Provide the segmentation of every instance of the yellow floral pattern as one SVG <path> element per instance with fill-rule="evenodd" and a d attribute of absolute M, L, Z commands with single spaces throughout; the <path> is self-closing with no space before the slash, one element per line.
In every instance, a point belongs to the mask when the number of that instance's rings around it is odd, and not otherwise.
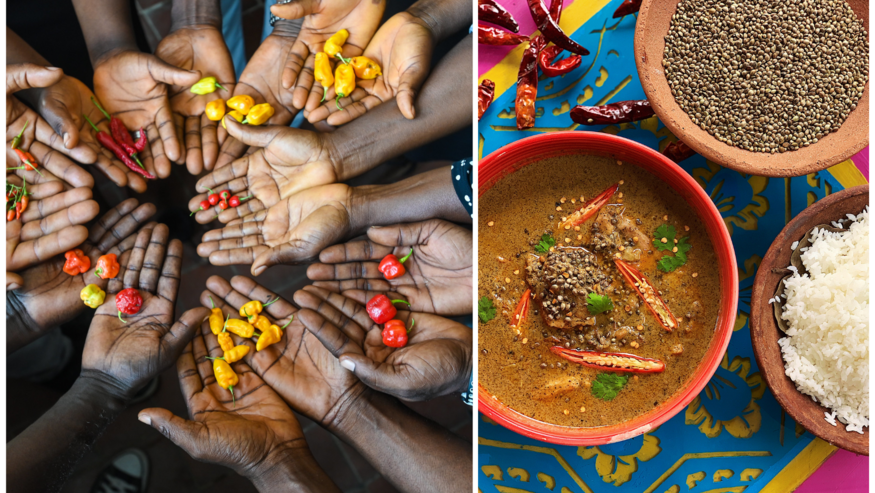
<path fill-rule="evenodd" d="M 732 436 L 738 438 L 749 438 L 758 431 L 762 423 L 762 415 L 757 401 L 763 396 L 766 387 L 759 372 L 750 373 L 751 363 L 750 358 L 735 357 L 730 364 L 726 353 L 719 368 L 703 392 L 692 401 L 685 411 L 685 421 L 687 425 L 698 425 L 700 431 L 711 439 L 719 436 L 724 428 Z"/>
<path fill-rule="evenodd" d="M 646 462 L 658 455 L 661 450 L 659 446 L 659 439 L 648 433 L 639 438 L 641 445 L 635 453 L 628 455 L 612 455 L 602 450 L 610 446 L 591 446 L 578 448 L 578 455 L 586 460 L 596 457 L 595 465 L 596 471 L 604 482 L 619 486 L 630 480 L 632 476 L 638 469 L 638 461 Z"/>

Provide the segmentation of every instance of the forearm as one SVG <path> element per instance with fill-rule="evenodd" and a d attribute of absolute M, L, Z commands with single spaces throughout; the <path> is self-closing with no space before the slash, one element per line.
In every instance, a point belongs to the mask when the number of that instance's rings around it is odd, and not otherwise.
<path fill-rule="evenodd" d="M 468 36 L 450 51 L 432 71 L 416 99 L 416 118 L 409 120 L 404 117 L 394 100 L 388 102 L 368 111 L 365 115 L 329 134 L 325 134 L 340 181 L 356 176 L 390 159 L 463 128 L 471 123 L 472 96 L 470 88 L 464 81 L 472 80 L 472 37 Z"/>
<path fill-rule="evenodd" d="M 131 13 L 128 2 L 124 0 L 73 0 L 74 7 L 85 38 L 92 64 L 96 66 L 105 55 L 115 50 L 128 50 L 139 51 L 134 34 Z"/>
<path fill-rule="evenodd" d="M 171 10 L 171 17 L 172 21 L 171 32 L 181 28 L 198 25 L 201 26 L 211 26 L 221 30 L 222 26 L 222 18 L 220 0 L 173 0 Z"/>
<path fill-rule="evenodd" d="M 43 57 L 16 33 L 7 26 L 6 31 L 7 48 L 6 46 L 6 64 L 15 64 L 30 63 L 46 67 L 51 66 L 50 62 Z M 39 96 L 40 89 L 35 88 L 17 92 L 16 96 L 30 104 L 31 106 L 36 107 L 36 102 Z"/>
<path fill-rule="evenodd" d="M 12 292 L 7 292 L 6 303 L 6 327 L 7 355 L 12 354 L 26 345 L 42 336 L 46 332 L 39 329 L 36 325 L 36 323 L 28 313 L 25 307 L 13 290 Z"/>
<path fill-rule="evenodd" d="M 275 458 L 275 465 L 265 471 L 261 471 L 249 478 L 260 492 L 265 493 L 290 492 L 313 493 L 334 493 L 340 491 L 330 478 L 315 460 L 306 444 L 302 446 L 286 451 L 282 457 Z"/>
<path fill-rule="evenodd" d="M 7 484 L 15 485 L 16 491 L 29 492 L 50 492 L 59 491 L 77 463 L 102 433 L 124 408 L 126 404 L 107 390 L 106 384 L 87 376 L 80 376 L 69 391 L 45 414 L 7 445 Z"/>
<path fill-rule="evenodd" d="M 441 40 L 462 29 L 467 29 L 472 23 L 471 3 L 466 0 L 419 0 L 408 9 L 409 13 L 419 18 L 428 25 L 437 40 Z"/>
<path fill-rule="evenodd" d="M 472 453 L 471 444 L 412 411 L 394 398 L 376 391 L 367 391 L 357 398 L 340 420 L 336 420 L 330 430 L 361 453 L 371 464 L 399 490 L 409 492 L 455 492 L 470 491 L 472 482 Z"/>

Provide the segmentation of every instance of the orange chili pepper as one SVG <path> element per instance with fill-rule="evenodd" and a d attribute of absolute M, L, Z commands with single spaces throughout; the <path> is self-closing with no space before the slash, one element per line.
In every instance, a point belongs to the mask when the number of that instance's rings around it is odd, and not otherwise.
<path fill-rule="evenodd" d="M 90 269 L 91 261 L 89 257 L 85 255 L 81 249 L 75 249 L 66 252 L 65 255 L 66 261 L 63 267 L 63 271 L 69 275 L 73 276 L 87 272 Z"/>
<path fill-rule="evenodd" d="M 205 109 L 205 113 L 208 119 L 212 121 L 220 121 L 224 116 L 226 111 L 226 107 L 224 99 L 216 99 L 206 104 Z"/>
<path fill-rule="evenodd" d="M 251 96 L 243 94 L 245 95 L 238 95 L 231 98 L 226 102 L 227 106 L 238 112 L 243 115 L 247 115 L 252 107 L 256 104 L 254 100 Z"/>
<path fill-rule="evenodd" d="M 363 56 L 358 56 L 351 59 L 351 64 L 357 77 L 366 80 L 374 79 L 382 74 L 381 71 L 381 67 L 375 61 Z"/>
<path fill-rule="evenodd" d="M 109 279 L 114 278 L 118 275 L 120 268 L 116 254 L 111 253 L 100 257 L 97 262 L 97 268 L 94 273 L 98 277 L 102 279 Z"/>
<path fill-rule="evenodd" d="M 338 109 L 342 109 L 339 105 L 339 100 L 340 98 L 349 96 L 356 86 L 355 79 L 355 73 L 352 67 L 349 65 L 341 63 L 337 67 L 335 73 L 335 79 L 336 105 Z"/>
<path fill-rule="evenodd" d="M 334 76 L 332 72 L 329 55 L 324 52 L 320 52 L 315 55 L 314 79 L 322 85 L 323 89 L 323 96 L 321 102 L 325 100 L 327 89 L 334 84 Z"/>

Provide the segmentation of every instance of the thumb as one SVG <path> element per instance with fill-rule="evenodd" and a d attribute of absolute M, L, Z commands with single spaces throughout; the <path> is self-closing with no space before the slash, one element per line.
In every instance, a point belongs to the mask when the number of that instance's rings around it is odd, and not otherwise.
<path fill-rule="evenodd" d="M 184 312 L 177 322 L 173 324 L 169 332 L 164 336 L 163 341 L 170 349 L 170 356 L 173 362 L 175 362 L 188 342 L 200 331 L 201 322 L 209 316 L 209 310 L 203 307 L 196 307 Z M 166 293 L 159 292 L 162 296 L 169 297 Z"/>
<path fill-rule="evenodd" d="M 18 274 L 11 272 L 6 271 L 6 287 L 7 291 L 11 291 L 19 289 L 23 286 L 24 282 L 22 277 Z"/>
<path fill-rule="evenodd" d="M 73 149 L 79 144 L 79 131 L 75 120 L 65 104 L 57 100 L 52 100 L 47 102 L 43 112 L 41 112 L 47 123 L 54 129 L 57 134 L 63 138 L 64 146 L 68 149 Z"/>
<path fill-rule="evenodd" d="M 204 424 L 184 419 L 175 415 L 167 409 L 157 408 L 149 408 L 141 411 L 138 415 L 139 421 L 154 428 L 171 441 L 195 458 L 199 455 L 198 442 L 200 432 L 204 429 Z"/>
<path fill-rule="evenodd" d="M 339 360 L 342 367 L 355 374 L 364 384 L 373 389 L 383 392 L 387 392 L 386 384 L 392 387 L 391 383 L 395 376 L 392 365 L 380 365 L 364 355 L 349 353 L 340 356 Z"/>
<path fill-rule="evenodd" d="M 29 63 L 19 64 L 7 65 L 6 70 L 6 86 L 7 95 L 22 90 L 38 87 L 47 87 L 59 81 L 64 74 L 62 69 L 55 67 L 47 67 Z"/>
<path fill-rule="evenodd" d="M 319 0 L 292 0 L 291 2 L 283 4 L 274 4 L 270 9 L 273 14 L 278 17 L 289 20 L 296 19 L 315 13 L 319 5 Z"/>
<path fill-rule="evenodd" d="M 245 125 L 237 121 L 232 117 L 227 115 L 224 117 L 228 133 L 234 138 L 251 147 L 267 147 L 279 132 L 286 130 L 287 127 L 278 125 L 269 125 L 263 126 Z"/>
<path fill-rule="evenodd" d="M 399 247 L 402 246 L 415 246 L 422 243 L 423 228 L 424 224 L 422 221 L 418 223 L 410 223 L 386 226 L 373 226 L 368 229 L 367 234 L 368 238 L 373 241 L 382 245 Z"/>
<path fill-rule="evenodd" d="M 187 71 L 171 65 L 156 57 L 152 56 L 150 59 L 149 70 L 150 74 L 155 81 L 162 82 L 170 85 L 183 86 L 190 86 L 196 83 L 201 78 L 200 71 Z"/>
<path fill-rule="evenodd" d="M 404 117 L 410 120 L 415 119 L 415 108 L 413 102 L 414 102 L 415 92 L 412 85 L 408 80 L 405 79 L 401 81 L 396 97 L 396 101 L 399 109 Z"/>

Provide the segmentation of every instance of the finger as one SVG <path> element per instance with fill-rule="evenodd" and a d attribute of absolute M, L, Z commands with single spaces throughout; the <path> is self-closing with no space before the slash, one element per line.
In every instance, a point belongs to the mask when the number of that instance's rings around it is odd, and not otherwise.
<path fill-rule="evenodd" d="M 49 67 L 28 63 L 21 64 L 12 64 L 6 66 L 6 89 L 7 95 L 19 91 L 31 88 L 42 87 L 48 87 L 58 82 L 64 76 L 62 69 L 55 67 Z"/>
<path fill-rule="evenodd" d="M 249 216 L 256 212 L 265 210 L 264 204 L 259 200 L 255 198 L 251 198 L 241 203 L 238 207 L 228 209 L 220 212 L 218 219 L 222 224 L 229 224 L 236 220 Z M 249 193 L 244 194 L 249 196 Z M 240 195 L 244 195 L 242 192 Z"/>
<path fill-rule="evenodd" d="M 290 90 L 299 79 L 299 74 L 305 63 L 309 55 L 309 49 L 306 43 L 297 39 L 287 54 L 281 82 L 284 90 Z M 299 109 L 301 107 L 295 106 L 293 97 L 292 106 Z M 315 57 L 313 64 L 315 66 Z"/>
<path fill-rule="evenodd" d="M 340 103 L 343 110 L 332 113 L 326 120 L 329 125 L 338 126 L 348 123 L 362 116 L 368 111 L 373 109 L 383 103 L 381 99 L 374 95 L 368 95 L 357 101 L 353 100 L 349 102 L 343 101 L 348 98 L 342 98 Z"/>
<path fill-rule="evenodd" d="M 340 294 L 360 304 L 364 305 L 375 296 L 382 294 L 387 296 L 392 300 L 401 300 L 406 302 L 410 302 L 406 297 L 396 292 L 387 290 L 349 289 L 340 290 Z"/>
<path fill-rule="evenodd" d="M 183 349 L 194 337 L 199 332 L 202 321 L 209 316 L 209 310 L 203 307 L 195 307 L 185 312 L 163 337 L 163 346 L 170 350 L 164 353 L 169 361 L 176 361 Z"/>
<path fill-rule="evenodd" d="M 316 210 L 299 223 L 289 235 L 290 241 L 262 253 L 254 260 L 251 269 L 252 274 L 256 276 L 272 265 L 281 264 L 295 264 L 315 259 L 321 250 L 329 245 L 342 240 L 346 230 L 342 225 L 347 224 L 341 212 L 332 205 L 325 205 Z"/>
<path fill-rule="evenodd" d="M 224 141 L 219 152 L 214 169 L 217 169 L 227 165 L 238 159 L 244 155 L 248 149 L 247 145 L 234 138 L 229 136 Z M 221 130 L 227 132 L 224 128 Z"/>
<path fill-rule="evenodd" d="M 28 184 L 27 191 L 32 201 L 37 200 L 41 201 L 44 199 L 50 198 L 64 191 L 64 186 L 62 182 L 58 180 L 59 181 L 51 181 L 35 185 Z M 13 182 L 13 180 L 17 180 L 16 185 L 21 186 L 22 184 L 18 176 L 14 175 L 8 175 L 7 180 L 9 182 Z M 86 191 L 91 189 L 82 189 Z M 22 218 L 24 220 L 24 214 Z"/>
<path fill-rule="evenodd" d="M 346 353 L 359 354 L 363 353 L 361 346 L 354 341 L 336 326 L 328 320 L 320 313 L 308 308 L 300 310 L 297 314 L 298 319 L 307 329 L 311 333 L 322 343 L 324 347 L 336 357 Z"/>
<path fill-rule="evenodd" d="M 363 354 L 359 354 L 352 352 L 348 352 L 339 357 L 340 365 L 355 374 L 365 385 L 381 392 L 397 395 L 398 385 L 394 383 L 403 376 L 399 374 L 399 368 L 394 365 L 383 363 L 377 363 Z"/>
<path fill-rule="evenodd" d="M 185 142 L 185 117 L 177 113 L 171 113 L 174 125 L 174 129 L 176 133 L 176 141 L 181 146 L 180 151 L 180 156 L 174 161 L 178 164 L 185 164 L 185 160 L 186 156 L 182 147 Z"/>
<path fill-rule="evenodd" d="M 411 120 L 415 118 L 415 109 L 414 105 L 415 93 L 409 81 L 403 80 L 396 95 L 396 102 L 400 111 L 404 117 Z"/>
<path fill-rule="evenodd" d="M 160 408 L 149 408 L 141 411 L 137 416 L 140 421 L 152 427 L 185 451 L 191 456 L 195 458 L 199 457 L 201 453 L 197 444 L 202 440 L 200 435 L 206 431 L 206 426 L 201 423 L 180 418 L 168 410 Z"/>
<path fill-rule="evenodd" d="M 205 114 L 201 116 L 201 133 L 200 138 L 202 151 L 203 167 L 207 170 L 212 170 L 215 166 L 219 151 L 219 145 L 217 137 L 217 122 L 209 120 Z"/>
<path fill-rule="evenodd" d="M 202 336 L 195 336 L 192 341 L 192 352 L 198 373 L 205 388 L 217 382 L 212 370 L 212 361 L 206 358 L 209 356 L 204 336 L 208 334 L 209 327 L 204 328 L 202 323 Z"/>
<path fill-rule="evenodd" d="M 264 309 L 278 322 L 286 323 L 289 317 L 297 311 L 297 308 L 292 304 L 279 296 L 275 293 L 265 288 L 246 276 L 236 276 L 231 279 L 230 285 L 237 291 L 241 293 L 250 300 L 266 300 L 279 299 Z M 210 286 L 211 277 L 208 281 L 208 286 Z"/>
<path fill-rule="evenodd" d="M 168 160 L 165 167 L 156 160 L 156 168 L 157 176 L 161 178 L 166 178 L 170 173 L 170 161 L 178 162 L 180 158 L 180 146 L 175 126 L 173 122 L 173 116 L 170 109 L 169 102 L 161 107 L 156 115 L 156 123 L 159 135 L 163 143 L 164 151 Z"/>
<path fill-rule="evenodd" d="M 183 247 L 181 240 L 175 239 L 170 242 L 165 258 L 162 271 L 156 287 L 158 295 L 174 303 L 177 298 L 181 275 Z"/>
<path fill-rule="evenodd" d="M 191 405 L 196 394 L 203 391 L 203 382 L 198 372 L 193 353 L 193 343 L 188 343 L 177 361 L 177 372 L 182 394 L 186 401 L 190 417 L 194 413 Z M 198 337 L 196 333 L 195 338 Z"/>
<path fill-rule="evenodd" d="M 395 250 L 392 246 L 386 246 L 395 243 L 395 239 L 382 244 L 376 241 L 366 240 L 358 240 L 341 244 L 333 245 L 320 252 L 319 261 L 328 264 L 334 264 L 355 261 L 376 260 L 381 259 Z"/>
<path fill-rule="evenodd" d="M 287 131 L 287 127 L 276 125 L 259 126 L 245 125 L 236 121 L 233 117 L 225 116 L 226 125 L 230 136 L 248 146 L 261 147 L 267 147 L 277 136 L 281 132 Z"/>
<path fill-rule="evenodd" d="M 298 19 L 316 12 L 316 8 L 320 5 L 318 0 L 292 0 L 291 2 L 283 4 L 273 4 L 270 9 L 275 16 L 290 20 Z"/>
<path fill-rule="evenodd" d="M 189 86 L 194 85 L 202 77 L 198 70 L 187 71 L 169 64 L 154 56 L 149 58 L 149 73 L 155 81 L 162 82 L 170 85 L 183 86 Z"/>
<path fill-rule="evenodd" d="M 32 202 L 33 207 L 28 207 L 21 216 L 22 222 L 26 225 L 30 222 L 45 218 L 60 211 L 90 200 L 93 194 L 91 188 L 77 188 L 66 192 L 58 192 L 53 196 Z M 90 220 L 94 217 L 84 220 L 83 222 Z M 82 224 L 82 222 L 77 222 L 74 224 Z M 32 199 L 37 197 L 31 196 Z M 47 184 L 39 186 L 46 186 Z"/>
<path fill-rule="evenodd" d="M 124 283 L 124 278 L 127 272 L 127 266 L 130 261 L 131 255 L 141 233 L 151 237 L 152 230 L 158 224 L 154 222 L 150 222 L 141 228 L 139 232 L 130 235 L 119 243 L 118 245 L 109 249 L 106 253 L 115 253 L 120 267 L 119 273 L 108 282 L 107 289 L 107 293 L 116 293 L 125 288 Z"/>
<path fill-rule="evenodd" d="M 360 328 L 364 331 L 368 330 L 375 324 L 367 312 L 364 304 L 360 304 L 340 294 L 336 293 L 312 285 L 303 287 L 304 291 L 312 294 L 324 300 L 347 320 L 351 320 Z M 343 325 L 345 322 L 341 319 L 331 319 L 337 324 Z"/>
<path fill-rule="evenodd" d="M 164 143 L 158 130 L 158 127 L 154 124 L 150 124 L 145 129 L 147 133 L 151 156 L 148 160 L 144 159 L 143 163 L 147 171 L 154 176 L 159 176 L 156 170 L 161 169 L 169 170 L 171 166 L 169 158 L 165 153 Z M 169 120 L 167 125 L 170 125 Z"/>
<path fill-rule="evenodd" d="M 11 272 L 6 271 L 6 287 L 7 291 L 12 291 L 21 288 L 24 284 L 23 278 L 18 274 Z"/>
<path fill-rule="evenodd" d="M 102 153 L 97 154 L 95 165 L 99 171 L 103 174 L 118 187 L 124 187 L 129 185 L 128 174 L 127 168 L 119 161 L 115 161 Z M 141 190 L 134 190 L 141 193 L 145 191 L 145 187 Z"/>
<path fill-rule="evenodd" d="M 315 108 L 307 115 L 308 121 L 314 124 L 326 120 L 331 114 L 335 113 L 342 112 L 345 107 L 368 96 L 368 94 L 362 87 L 356 87 L 349 96 L 342 98 L 337 98 L 334 88 L 332 87 L 327 90 L 326 101 L 322 105 Z"/>
<path fill-rule="evenodd" d="M 84 224 L 98 215 L 99 211 L 99 207 L 96 201 L 90 200 L 77 203 L 69 207 L 37 221 L 30 222 L 23 225 L 21 232 L 21 241 L 33 240 L 74 225 Z"/>
<path fill-rule="evenodd" d="M 37 141 L 32 144 L 29 150 L 36 159 L 39 164 L 37 169 L 42 172 L 46 170 L 50 172 L 55 176 L 74 187 L 81 187 L 94 188 L 94 181 L 92 176 L 68 157 L 49 147 Z"/>
<path fill-rule="evenodd" d="M 375 262 L 349 262 L 351 263 L 333 264 L 313 264 L 308 267 L 307 272 L 307 277 L 314 281 L 323 280 L 335 280 L 366 279 L 381 279 L 384 275 L 378 270 L 379 264 Z"/>
<path fill-rule="evenodd" d="M 295 86 L 292 103 L 294 107 L 299 110 L 303 108 L 312 89 L 314 81 L 315 55 L 311 54 L 306 57 L 304 65 L 294 82 Z M 294 46 L 292 51 L 294 52 Z"/>
<path fill-rule="evenodd" d="M 224 166 L 214 170 L 200 179 L 196 185 L 196 190 L 207 192 L 190 199 L 189 206 L 190 211 L 194 211 L 200 208 L 199 202 L 207 199 L 211 189 L 215 194 L 226 188 L 227 183 L 240 179 L 244 190 L 248 187 L 248 182 L 246 179 L 249 168 L 250 161 L 248 156 L 244 156 L 243 158 L 236 160 L 229 166 Z"/>
<path fill-rule="evenodd" d="M 45 102 L 44 106 L 40 109 L 40 113 L 46 121 L 62 139 L 65 148 L 69 150 L 75 148 L 79 143 L 79 128 L 76 122 L 79 119 L 73 117 L 65 103 L 58 99 L 51 98 Z M 86 147 L 88 153 L 92 154 L 92 159 L 97 156 L 92 149 Z"/>
<path fill-rule="evenodd" d="M 338 328 L 349 338 L 360 346 L 364 342 L 367 331 L 374 323 L 368 318 L 366 326 L 361 326 L 330 303 L 326 298 L 331 295 L 340 296 L 317 288 L 317 290 L 307 289 L 300 290 L 295 293 L 293 299 L 302 309 L 310 309 L 317 313 L 327 322 Z M 302 318 L 301 322 L 308 325 Z"/>
<path fill-rule="evenodd" d="M 88 230 L 83 226 L 78 225 L 68 227 L 35 240 L 22 242 L 15 248 L 7 268 L 11 271 L 17 271 L 25 267 L 42 262 L 76 247 L 83 243 L 88 235 Z"/>
<path fill-rule="evenodd" d="M 71 148 L 67 148 L 61 134 L 57 134 L 57 128 L 53 128 L 47 121 L 42 118 L 37 118 L 34 123 L 34 133 L 36 141 L 44 144 L 51 148 L 68 156 L 74 160 L 84 164 L 92 164 L 96 158 L 95 150 L 85 145 L 81 145 Z M 31 148 L 35 142 L 30 144 Z"/>
<path fill-rule="evenodd" d="M 112 248 L 124 239 L 131 235 L 147 220 L 155 214 L 156 206 L 150 203 L 142 204 L 137 207 L 138 202 L 134 197 L 123 202 L 100 219 L 96 225 L 92 227 L 90 235 L 91 242 L 97 245 L 97 250 L 105 252 Z"/>
<path fill-rule="evenodd" d="M 141 230 L 137 235 L 136 240 L 125 265 L 125 270 L 123 278 L 125 289 L 138 287 L 139 283 L 139 278 L 145 256 L 146 250 L 149 245 L 153 231 L 149 231 Z M 120 272 L 120 275 L 116 277 L 122 277 Z"/>
<path fill-rule="evenodd" d="M 339 281 L 316 281 L 311 284 L 335 292 L 341 293 L 350 290 L 355 290 L 360 289 L 372 291 L 383 292 L 389 291 L 392 287 L 388 282 L 382 279 L 351 279 Z"/>
<path fill-rule="evenodd" d="M 157 285 L 165 259 L 169 237 L 169 228 L 163 224 L 159 224 L 153 230 L 145 254 L 139 276 L 138 288 L 148 292 L 157 294 Z M 170 301 L 175 300 L 175 295 L 166 297 Z"/>
<path fill-rule="evenodd" d="M 184 139 L 186 148 L 185 159 L 187 169 L 189 173 L 196 176 L 204 169 L 203 155 L 201 139 L 200 117 L 194 116 L 185 119 L 185 137 Z"/>

